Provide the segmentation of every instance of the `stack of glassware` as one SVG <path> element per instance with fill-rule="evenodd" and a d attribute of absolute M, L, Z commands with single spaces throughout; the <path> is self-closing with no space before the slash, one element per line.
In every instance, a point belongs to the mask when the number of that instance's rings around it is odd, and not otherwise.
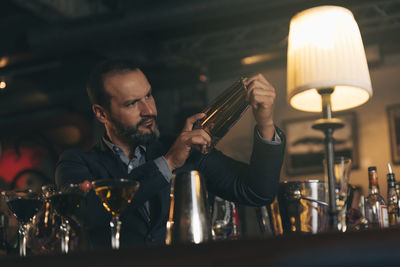
<path fill-rule="evenodd" d="M 47 185 L 42 187 L 42 192 L 38 193 L 30 190 L 18 191 L 5 191 L 1 192 L 2 199 L 7 204 L 8 210 L 6 208 L 6 214 L 0 213 L 0 249 L 3 254 L 13 254 L 13 250 L 18 249 L 19 255 L 23 257 L 32 254 L 40 254 L 61 252 L 65 254 L 75 250 L 81 250 L 85 248 L 85 243 L 82 225 L 83 209 L 85 205 L 87 192 L 93 188 L 103 205 L 112 215 L 112 220 L 110 224 L 112 232 L 111 245 L 112 249 L 119 249 L 119 240 L 121 224 L 119 217 L 131 201 L 139 186 L 139 182 L 125 179 L 107 180 L 99 180 L 92 183 L 86 181 L 80 184 L 67 184 L 57 189 L 55 185 Z M 8 216 L 12 221 L 15 216 L 19 224 L 18 237 L 18 244 L 11 245 L 6 235 Z"/>

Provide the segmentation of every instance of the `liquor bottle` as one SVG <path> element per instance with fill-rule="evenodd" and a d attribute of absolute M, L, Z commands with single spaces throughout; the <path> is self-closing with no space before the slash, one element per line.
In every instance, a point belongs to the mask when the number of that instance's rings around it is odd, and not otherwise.
<path fill-rule="evenodd" d="M 0 212 L 0 256 L 5 255 L 7 255 L 8 251 L 7 235 L 6 235 L 8 223 L 8 218 L 1 210 Z"/>
<path fill-rule="evenodd" d="M 392 169 L 390 163 L 388 163 L 388 167 L 389 173 L 387 174 L 388 190 L 387 197 L 389 222 L 389 226 L 396 226 L 400 221 L 399 215 L 398 198 L 395 186 L 396 186 L 395 175 L 392 171 Z"/>
<path fill-rule="evenodd" d="M 379 187 L 377 171 L 376 166 L 371 166 L 373 167 L 368 167 L 369 181 L 369 194 L 365 201 L 365 214 L 368 221 L 368 227 L 371 229 L 385 228 L 389 226 L 388 213 L 387 207 L 383 197 L 379 194 Z"/>
<path fill-rule="evenodd" d="M 397 204 L 399 213 L 399 217 L 398 224 L 400 224 L 400 184 L 397 182 L 396 181 L 395 188 L 395 189 L 397 197 L 398 202 Z"/>
<path fill-rule="evenodd" d="M 231 238 L 232 240 L 236 240 L 240 238 L 241 234 L 241 229 L 239 215 L 238 209 L 236 204 L 232 202 L 230 202 L 232 210 L 232 229 Z"/>

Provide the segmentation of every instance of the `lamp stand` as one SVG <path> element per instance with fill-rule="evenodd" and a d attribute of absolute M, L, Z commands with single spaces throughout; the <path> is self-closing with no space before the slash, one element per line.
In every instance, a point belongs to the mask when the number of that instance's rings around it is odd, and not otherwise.
<path fill-rule="evenodd" d="M 322 100 L 322 108 L 323 118 L 315 121 L 312 128 L 323 131 L 325 135 L 325 155 L 327 167 L 328 180 L 329 208 L 329 223 L 330 229 L 336 231 L 338 224 L 338 214 L 336 206 L 335 178 L 334 175 L 334 143 L 333 134 L 334 130 L 341 128 L 345 125 L 343 123 L 340 119 L 332 118 L 331 95 L 335 89 L 332 88 L 328 88 L 324 89 L 319 89 L 318 92 L 321 96 Z"/>

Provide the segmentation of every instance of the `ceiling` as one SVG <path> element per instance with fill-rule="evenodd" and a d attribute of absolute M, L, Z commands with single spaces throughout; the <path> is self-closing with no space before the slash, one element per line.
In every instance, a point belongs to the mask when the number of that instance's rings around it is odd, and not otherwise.
<path fill-rule="evenodd" d="M 288 29 L 290 18 L 298 12 L 307 8 L 324 4 L 332 4 L 347 7 L 352 11 L 359 24 L 365 45 L 378 47 L 381 56 L 389 56 L 394 53 L 400 53 L 400 0 L 358 0 L 336 1 L 288 0 L 273 1 L 261 0 L 193 0 L 189 1 L 177 0 L 170 1 L 152 0 L 142 1 L 118 0 L 4 0 L 0 4 L 0 78 L 4 79 L 8 85 L 5 89 L 0 91 L 0 117 L 3 121 L 9 114 L 18 114 L 48 106 L 61 106 L 72 108 L 87 106 L 85 101 L 80 98 L 85 93 L 83 89 L 88 72 L 95 62 L 108 57 L 126 57 L 137 61 L 149 76 L 155 90 L 166 90 L 178 87 L 183 87 L 198 82 L 199 74 L 205 74 L 211 80 L 215 81 L 263 68 L 285 66 Z M 260 63 L 246 66 L 241 64 L 242 58 L 258 54 L 267 54 L 266 60 Z"/>

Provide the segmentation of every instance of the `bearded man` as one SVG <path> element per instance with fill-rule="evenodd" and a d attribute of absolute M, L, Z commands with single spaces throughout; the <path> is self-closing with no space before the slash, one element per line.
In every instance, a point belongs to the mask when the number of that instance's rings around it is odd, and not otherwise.
<path fill-rule="evenodd" d="M 256 206 L 266 205 L 272 201 L 277 191 L 285 144 L 284 134 L 274 125 L 273 116 L 275 97 L 275 90 L 261 74 L 256 75 L 247 80 L 248 93 L 247 97 L 257 123 L 254 132 L 254 142 L 250 165 L 232 159 L 215 149 L 205 155 L 195 148 L 205 151 L 210 145 L 211 137 L 201 129 L 193 129 L 193 124 L 204 117 L 203 113 L 196 114 L 188 118 L 183 129 L 177 138 L 171 143 L 161 141 L 156 122 L 157 110 L 150 83 L 140 69 L 129 61 L 121 60 L 110 60 L 101 63 L 93 71 L 88 80 L 87 91 L 92 104 L 92 109 L 96 117 L 105 126 L 105 133 L 97 145 L 87 152 L 76 149 L 65 151 L 61 156 L 56 168 L 56 183 L 60 186 L 70 183 L 80 183 L 86 180 L 91 181 L 102 179 L 117 179 L 124 178 L 140 181 L 140 186 L 131 203 L 121 216 L 121 247 L 137 244 L 164 244 L 170 201 L 170 184 L 173 173 L 191 170 L 197 170 L 204 175 L 208 191 L 225 199 L 247 205 Z M 110 247 L 110 232 L 109 228 L 110 216 L 99 201 L 94 192 L 90 191 L 87 197 L 83 221 L 87 235 L 88 243 L 91 248 Z"/>

